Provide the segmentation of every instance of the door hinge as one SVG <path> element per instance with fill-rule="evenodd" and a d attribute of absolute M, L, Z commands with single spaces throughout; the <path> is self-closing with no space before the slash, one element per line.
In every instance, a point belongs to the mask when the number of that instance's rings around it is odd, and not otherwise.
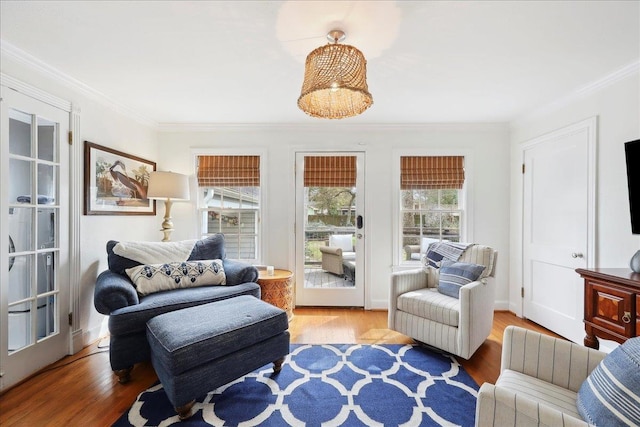
<path fill-rule="evenodd" d="M 69 145 L 72 145 L 73 139 L 73 133 L 74 132 L 70 131 L 68 133 L 68 141 Z"/>
<path fill-rule="evenodd" d="M 68 322 L 69 326 L 72 326 L 73 322 L 73 313 L 70 312 L 68 315 Z"/>
<path fill-rule="evenodd" d="M 521 298 L 524 298 L 525 292 L 524 287 L 521 287 Z"/>
<path fill-rule="evenodd" d="M 522 174 L 526 173 L 525 172 L 525 165 L 523 162 L 522 167 Z"/>

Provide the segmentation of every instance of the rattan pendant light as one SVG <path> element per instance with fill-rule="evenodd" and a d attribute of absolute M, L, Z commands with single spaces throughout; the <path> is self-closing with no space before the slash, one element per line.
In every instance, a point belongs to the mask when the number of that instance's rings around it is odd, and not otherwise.
<path fill-rule="evenodd" d="M 313 50 L 306 58 L 305 73 L 301 94 L 298 100 L 298 107 L 312 117 L 335 119 L 340 119 L 355 116 L 363 112 L 372 105 L 373 101 L 366 82 L 366 60 L 361 52 L 353 46 L 338 43 L 346 38 L 344 32 L 339 30 L 332 30 L 327 36 L 331 43 Z"/>

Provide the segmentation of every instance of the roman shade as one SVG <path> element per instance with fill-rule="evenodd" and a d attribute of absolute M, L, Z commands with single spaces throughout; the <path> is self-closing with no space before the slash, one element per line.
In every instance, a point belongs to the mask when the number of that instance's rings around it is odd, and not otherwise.
<path fill-rule="evenodd" d="M 464 169 L 464 156 L 401 156 L 401 189 L 405 190 L 412 189 L 462 189 L 465 180 Z"/>
<path fill-rule="evenodd" d="M 304 161 L 304 187 L 354 187 L 356 184 L 356 156 L 305 156 Z"/>
<path fill-rule="evenodd" d="M 245 187 L 260 186 L 260 156 L 238 155 L 215 155 L 213 156 L 198 156 L 198 172 L 197 170 L 198 184 L 201 187 Z"/>

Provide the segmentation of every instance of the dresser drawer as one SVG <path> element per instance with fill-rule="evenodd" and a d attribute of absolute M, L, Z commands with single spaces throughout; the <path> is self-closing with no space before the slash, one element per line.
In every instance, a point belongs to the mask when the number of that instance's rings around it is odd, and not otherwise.
<path fill-rule="evenodd" d="M 638 325 L 636 311 L 636 300 L 640 299 L 640 296 L 635 293 L 614 287 L 609 284 L 591 280 L 587 280 L 587 284 L 586 295 L 588 299 L 586 302 L 588 305 L 585 311 L 586 316 L 585 320 L 610 331 L 628 337 L 635 336 Z"/>

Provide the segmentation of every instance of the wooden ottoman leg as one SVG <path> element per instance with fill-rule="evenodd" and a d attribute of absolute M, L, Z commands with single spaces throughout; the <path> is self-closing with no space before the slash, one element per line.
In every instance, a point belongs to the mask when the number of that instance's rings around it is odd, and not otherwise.
<path fill-rule="evenodd" d="M 282 357 L 273 362 L 274 366 L 273 370 L 276 373 L 280 372 L 282 368 L 282 366 L 285 360 L 285 357 Z"/>
<path fill-rule="evenodd" d="M 175 409 L 178 414 L 179 418 L 181 421 L 189 418 L 193 415 L 192 410 L 193 405 L 194 407 L 195 401 L 196 400 L 193 400 L 188 403 L 182 406 L 176 407 Z"/>

